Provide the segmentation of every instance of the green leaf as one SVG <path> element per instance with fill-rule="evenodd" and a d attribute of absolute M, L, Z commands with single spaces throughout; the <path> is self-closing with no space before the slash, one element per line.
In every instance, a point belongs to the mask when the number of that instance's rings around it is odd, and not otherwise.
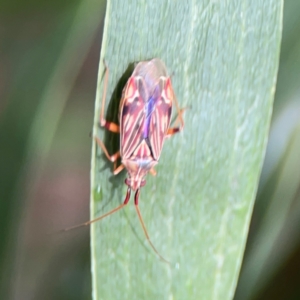
<path fill-rule="evenodd" d="M 118 137 L 99 129 L 99 111 L 103 89 L 104 57 L 110 69 L 107 100 L 107 120 L 115 120 L 117 116 L 117 100 L 123 82 L 122 77 L 130 64 L 158 56 L 165 62 L 172 77 L 173 86 L 180 105 L 186 107 L 184 131 L 165 142 L 155 178 L 148 176 L 146 186 L 141 190 L 140 207 L 153 244 L 164 257 L 171 261 L 171 266 L 159 260 L 146 241 L 132 202 L 121 211 L 93 225 L 91 231 L 93 287 L 93 299 L 231 299 L 234 293 L 247 236 L 248 228 L 265 150 L 275 88 L 282 23 L 282 1 L 241 1 L 228 3 L 209 1 L 146 1 L 142 4 L 108 1 L 99 70 L 99 76 L 93 133 L 103 139 L 111 154 L 118 149 Z M 122 203 L 126 188 L 124 184 L 125 172 L 116 176 L 112 176 L 112 166 L 94 142 L 92 154 L 91 189 L 91 218 L 97 217 Z"/>

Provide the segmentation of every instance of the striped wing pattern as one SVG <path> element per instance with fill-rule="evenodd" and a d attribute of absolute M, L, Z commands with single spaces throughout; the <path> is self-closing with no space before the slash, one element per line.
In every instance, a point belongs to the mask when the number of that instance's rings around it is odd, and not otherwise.
<path fill-rule="evenodd" d="M 140 144 L 145 140 L 152 154 L 152 159 L 157 160 L 159 159 L 165 137 L 170 124 L 172 105 L 172 95 L 170 87 L 170 79 L 165 77 L 161 77 L 155 82 L 145 81 L 143 77 L 139 76 L 134 76 L 129 79 L 123 93 L 122 100 L 120 104 L 120 122 L 121 128 L 120 132 L 121 144 L 121 155 L 123 159 L 129 159 Z"/>
<path fill-rule="evenodd" d="M 140 80 L 135 77 L 131 77 L 128 82 L 124 89 L 122 100 L 120 104 L 120 135 L 121 155 L 123 159 L 129 159 L 134 151 L 138 146 L 141 142 L 141 138 L 143 129 L 143 125 L 145 122 L 145 102 L 138 88 L 139 84 L 141 86 Z M 139 88 L 143 90 L 143 87 Z"/>
<path fill-rule="evenodd" d="M 160 84 L 163 88 L 158 99 L 157 100 L 156 105 L 151 118 L 149 129 L 149 141 L 151 146 L 153 158 L 158 161 L 162 150 L 164 140 L 168 129 L 170 125 L 171 116 L 172 110 L 172 98 L 170 98 L 170 94 L 165 90 L 168 89 L 169 79 L 160 78 Z"/>

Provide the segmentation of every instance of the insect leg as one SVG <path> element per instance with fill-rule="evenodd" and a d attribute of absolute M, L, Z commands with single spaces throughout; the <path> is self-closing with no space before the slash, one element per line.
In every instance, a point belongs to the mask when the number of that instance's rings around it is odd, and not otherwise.
<path fill-rule="evenodd" d="M 103 143 L 98 137 L 94 137 L 98 145 L 103 151 L 109 161 L 110 160 L 112 162 L 116 162 L 116 161 L 120 156 L 120 151 L 116 152 L 115 154 L 111 155 L 108 153 L 107 149 Z M 115 168 L 113 169 L 116 169 L 116 165 Z"/>
<path fill-rule="evenodd" d="M 115 124 L 116 123 L 106 121 L 104 117 L 104 111 L 106 98 L 108 81 L 109 73 L 109 69 L 105 61 L 104 60 L 105 70 L 106 68 L 105 73 L 104 86 L 102 98 L 102 105 L 100 115 L 100 124 L 103 128 L 104 127 L 110 131 L 115 133 L 119 133 L 119 125 Z M 97 143 L 100 148 L 101 148 L 108 159 L 109 160 L 114 163 L 114 173 L 117 174 L 124 168 L 119 168 L 121 167 L 120 165 L 117 169 L 116 160 L 120 157 L 120 153 L 119 151 L 116 153 L 112 155 L 109 154 L 106 147 L 102 141 L 97 137 L 95 137 Z"/>
<path fill-rule="evenodd" d="M 135 194 L 135 198 L 134 199 L 135 203 L 135 207 L 141 224 L 145 235 L 151 247 L 154 251 L 159 257 L 160 259 L 169 264 L 171 263 L 165 259 L 158 251 L 154 246 L 151 240 L 150 239 L 149 235 L 143 220 L 141 213 L 139 209 L 138 203 L 140 190 L 138 189 Z"/>
<path fill-rule="evenodd" d="M 179 126 L 173 127 L 168 129 L 167 134 L 166 132 L 166 137 L 169 137 L 175 134 L 176 133 L 180 132 L 183 128 L 184 126 L 184 122 L 182 117 L 183 111 L 184 113 L 185 108 L 180 108 L 174 92 L 171 84 L 170 83 L 170 87 L 172 91 L 173 97 L 173 98 L 178 115 L 177 119 L 176 119 L 175 123 L 179 122 Z"/>
<path fill-rule="evenodd" d="M 157 174 L 156 170 L 153 168 L 151 168 L 150 171 L 149 171 L 152 176 L 156 176 Z"/>
<path fill-rule="evenodd" d="M 117 168 L 116 165 L 116 161 L 114 164 L 114 172 L 113 170 L 114 175 L 117 175 L 119 173 L 125 168 L 123 164 L 120 164 Z"/>
<path fill-rule="evenodd" d="M 178 116 L 175 122 L 175 123 L 179 122 L 181 124 L 177 127 L 175 127 L 169 128 L 166 134 L 166 137 L 169 137 L 179 132 L 183 129 L 184 125 L 184 122 L 182 117 L 183 111 L 186 109 L 184 108 L 180 109 L 179 108 L 178 115 Z"/>
<path fill-rule="evenodd" d="M 106 121 L 106 120 L 104 117 L 105 102 L 106 102 L 107 89 L 109 74 L 109 69 L 105 61 L 104 60 L 105 70 L 105 75 L 103 92 L 102 97 L 102 103 L 100 115 L 100 125 L 105 128 L 112 132 L 119 133 L 119 125 L 118 125 L 115 123 Z"/>

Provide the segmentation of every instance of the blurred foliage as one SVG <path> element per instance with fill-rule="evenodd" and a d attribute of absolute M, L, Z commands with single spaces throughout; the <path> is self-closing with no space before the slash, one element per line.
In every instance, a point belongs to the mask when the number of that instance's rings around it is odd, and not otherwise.
<path fill-rule="evenodd" d="M 276 94 L 275 98 L 273 119 L 270 131 L 270 136 L 253 216 L 243 265 L 235 299 L 245 300 L 250 299 L 300 299 L 300 270 L 299 266 L 300 242 L 299 230 L 300 220 L 300 129 L 300 38 L 299 34 L 300 26 L 300 2 L 296 0 L 287 0 L 284 5 L 283 31 L 281 52 Z"/>
<path fill-rule="evenodd" d="M 90 51 L 98 31 L 98 45 L 100 41 L 99 30 L 104 11 L 103 1 L 45 2 L 30 1 L 26 2 L 1 2 L 1 38 L 0 75 L 1 79 L 0 134 L 1 153 L 0 164 L 1 173 L 0 204 L 0 299 L 75 299 L 74 295 L 79 299 L 89 298 L 90 290 L 81 285 L 76 293 L 62 284 L 61 276 L 52 276 L 60 270 L 66 272 L 68 267 L 67 262 L 74 256 L 67 253 L 74 242 L 69 245 L 61 241 L 52 243 L 51 237 L 46 235 L 54 229 L 45 225 L 45 221 L 51 214 L 46 203 L 45 209 L 37 210 L 40 204 L 35 199 L 41 195 L 40 203 L 44 202 L 43 196 L 50 197 L 55 191 L 44 192 L 42 186 L 47 189 L 52 185 L 44 181 L 50 171 L 59 174 L 63 171 L 62 156 L 51 161 L 51 150 L 59 135 L 56 134 L 64 109 L 76 82 L 78 74 Z M 75 144 L 64 144 L 74 153 L 73 159 L 85 152 L 84 164 L 89 165 L 89 156 L 90 140 L 88 136 L 91 127 L 91 114 L 87 114 L 84 120 L 83 104 L 71 104 L 69 112 L 64 114 L 64 122 L 74 114 L 78 113 L 76 126 L 86 128 L 84 133 L 87 138 L 86 147 L 82 148 L 79 143 L 83 140 L 78 134 L 80 130 L 72 128 L 68 135 L 78 140 Z M 73 252 L 82 255 L 75 258 L 79 262 L 87 261 L 88 240 L 85 240 L 85 247 Z M 82 103 L 87 101 L 82 97 L 90 93 L 89 99 L 93 98 L 94 86 L 86 86 L 76 92 L 81 93 Z M 70 259 L 65 259 L 65 268 L 58 264 L 63 250 Z M 65 165 L 70 169 L 75 166 L 74 162 L 64 160 Z M 77 164 L 78 171 L 84 169 L 84 165 Z M 58 261 L 48 266 L 55 256 Z M 81 268 L 85 270 L 81 277 L 88 271 L 84 264 Z M 40 222 L 31 225 L 31 218 Z M 55 296 L 59 289 L 64 296 Z M 50 272 L 47 276 L 42 275 L 46 269 Z M 74 279 L 74 274 L 69 274 L 69 280 Z M 52 219 L 54 224 L 59 219 Z M 73 94 L 72 101 L 77 98 Z M 71 134 L 73 129 L 77 135 Z M 48 288 L 44 282 L 49 282 Z M 95 78 L 96 72 L 91 77 Z M 87 128 L 84 124 L 90 124 Z"/>
<path fill-rule="evenodd" d="M 19 0 L 2 0 L 1 3 L 1 16 L 9 16 L 14 18 L 16 14 L 21 14 L 28 13 L 32 16 L 37 13 L 42 14 L 49 10 L 53 13 L 59 14 L 64 11 L 66 12 L 71 10 L 77 6 L 80 2 L 80 0 L 67 0 L 63 1 L 57 0 L 48 1 L 44 0 L 40 1 L 34 0 L 29 0 L 25 1 Z"/>
<path fill-rule="evenodd" d="M 72 69 L 72 63 L 65 65 L 62 75 L 72 74 L 71 82 L 64 77 L 57 83 L 74 89 L 65 93 L 59 111 L 49 111 L 48 118 L 59 117 L 50 130 L 51 139 L 39 132 L 44 140 L 36 141 L 32 136 L 34 124 L 38 124 L 36 118 L 41 112 L 41 102 L 45 100 L 45 96 L 61 55 L 74 26 L 74 21 L 83 2 L 77 1 L 5 1 L 0 3 L 0 143 L 1 147 L 0 166 L 0 299 L 90 299 L 90 292 L 88 236 L 62 237 L 62 241 L 54 246 L 48 241 L 52 239 L 45 234 L 53 229 L 53 224 L 59 224 L 54 228 L 59 229 L 81 222 L 84 217 L 74 212 L 87 206 L 89 156 L 91 140 L 87 137 L 92 124 L 92 115 L 100 41 L 101 36 L 99 30 L 95 55 L 80 71 L 83 75 L 77 79 L 77 73 L 86 56 L 86 52 L 92 45 L 84 38 L 99 28 L 103 14 L 102 1 L 90 6 L 90 11 L 100 13 L 93 20 L 95 26 L 87 27 L 73 47 L 74 54 L 78 59 L 74 66 L 77 70 Z M 300 298 L 300 258 L 299 228 L 300 228 L 299 164 L 300 64 L 300 2 L 296 0 L 285 0 L 284 23 L 280 63 L 274 110 L 274 116 L 270 132 L 270 139 L 255 208 L 241 277 L 235 299 L 286 299 L 291 300 Z M 77 187 L 87 192 L 81 207 L 76 205 Z M 87 168 L 83 177 L 74 178 L 77 168 Z M 261 262 L 259 270 L 250 271 L 253 260 Z M 50 148 L 42 148 L 43 157 L 39 157 L 39 149 L 33 141 Z M 33 201 L 31 189 L 38 190 L 37 201 Z M 42 224 L 48 218 L 52 220 L 45 231 Z M 72 199 L 63 206 L 64 196 Z M 63 193 L 58 193 L 60 185 L 57 181 L 61 181 Z M 86 186 L 78 184 L 86 177 Z M 54 220 L 55 214 L 61 213 L 60 217 Z M 36 234 L 40 228 L 43 234 Z M 28 219 L 33 223 L 28 227 Z M 36 157 L 41 166 L 35 163 Z M 75 62 L 72 55 L 70 62 Z M 64 103 L 69 96 L 69 103 Z M 29 149 L 35 150 L 32 154 Z"/>

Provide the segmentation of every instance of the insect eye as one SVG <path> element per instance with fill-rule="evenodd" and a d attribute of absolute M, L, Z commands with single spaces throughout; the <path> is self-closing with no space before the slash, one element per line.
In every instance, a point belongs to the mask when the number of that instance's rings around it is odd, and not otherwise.
<path fill-rule="evenodd" d="M 128 178 L 126 178 L 125 181 L 124 181 L 127 186 L 131 186 L 130 185 Z"/>

